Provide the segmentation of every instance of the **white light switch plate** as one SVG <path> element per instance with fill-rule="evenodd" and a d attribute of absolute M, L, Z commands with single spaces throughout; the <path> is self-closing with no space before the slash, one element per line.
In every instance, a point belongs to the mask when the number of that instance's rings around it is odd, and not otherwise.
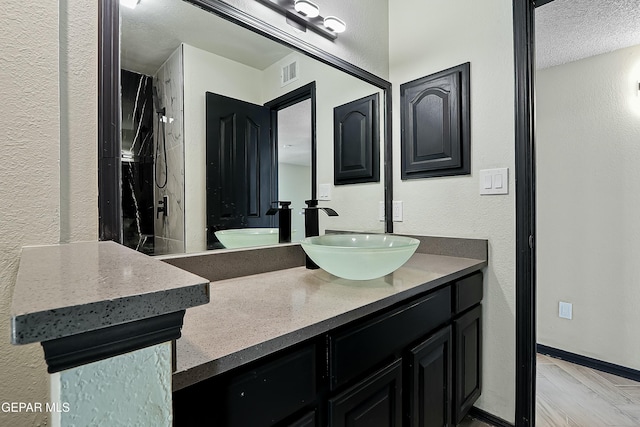
<path fill-rule="evenodd" d="M 379 204 L 379 221 L 384 221 L 385 219 L 385 205 L 384 201 L 380 201 Z"/>
<path fill-rule="evenodd" d="M 320 184 L 319 187 L 318 196 L 318 200 L 328 201 L 331 200 L 331 184 Z"/>
<path fill-rule="evenodd" d="M 403 202 L 401 201 L 393 201 L 393 221 L 396 222 L 402 222 L 403 220 Z"/>
<path fill-rule="evenodd" d="M 508 194 L 508 168 L 499 168 L 495 169 L 487 169 L 479 171 L 480 175 L 480 194 L 483 195 Z"/>

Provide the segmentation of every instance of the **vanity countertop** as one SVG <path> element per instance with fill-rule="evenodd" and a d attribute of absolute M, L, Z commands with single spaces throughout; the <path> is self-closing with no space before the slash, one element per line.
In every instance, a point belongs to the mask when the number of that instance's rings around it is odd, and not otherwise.
<path fill-rule="evenodd" d="M 173 376 L 173 390 L 178 390 L 227 371 L 318 335 L 362 317 L 481 269 L 487 265 L 486 260 L 416 253 L 405 265 L 391 274 L 381 278 L 367 281 L 352 281 L 338 278 L 320 270 L 308 270 L 304 266 L 212 282 L 210 303 L 190 310 L 185 315 L 182 337 L 177 340 L 176 351 L 177 369 Z"/>
<path fill-rule="evenodd" d="M 107 327 L 175 312 L 209 302 L 209 281 L 205 279 L 113 242 L 99 242 L 95 241 L 45 246 L 23 247 L 14 291 L 11 311 L 12 319 L 12 343 L 19 344 L 47 341 Z"/>

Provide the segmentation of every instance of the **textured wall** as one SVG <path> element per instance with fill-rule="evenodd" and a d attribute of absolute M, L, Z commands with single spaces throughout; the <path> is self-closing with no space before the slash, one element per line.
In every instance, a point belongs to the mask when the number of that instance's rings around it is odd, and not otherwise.
<path fill-rule="evenodd" d="M 537 138 L 538 286 L 538 342 L 568 351 L 640 370 L 640 342 L 637 331 L 640 320 L 640 263 L 640 222 L 640 170 L 637 163 L 640 158 L 640 98 L 637 94 L 637 82 L 640 78 L 640 45 L 538 71 L 537 76 Z M 573 302 L 573 320 L 559 319 L 558 314 L 558 301 Z"/>
<path fill-rule="evenodd" d="M 98 118 L 97 99 L 98 57 L 97 52 L 98 38 L 97 23 L 98 7 L 97 2 L 86 3 L 82 0 L 60 0 L 60 41 L 59 46 L 60 128 L 60 242 L 96 240 L 98 232 L 97 175 L 97 122 Z"/>
<path fill-rule="evenodd" d="M 489 265 L 485 273 L 485 296 L 483 302 L 483 392 L 476 406 L 505 419 L 513 421 L 515 406 L 514 396 L 515 388 L 515 211 L 513 174 L 514 170 L 514 118 L 512 20 L 511 1 L 494 1 L 406 0 L 401 7 L 390 7 L 390 75 L 394 90 L 393 122 L 394 126 L 394 199 L 404 201 L 404 222 L 395 224 L 394 230 L 400 233 L 489 239 Z M 471 176 L 422 179 L 400 181 L 400 84 L 468 61 L 471 63 Z M 479 196 L 478 170 L 496 167 L 510 167 L 510 194 L 505 196 Z"/>
<path fill-rule="evenodd" d="M 54 374 L 51 379 L 51 393 L 54 402 L 59 402 L 63 411 L 53 414 L 52 419 L 52 426 L 105 426 L 114 427 L 147 426 L 172 426 L 171 385 L 171 344 L 168 342 Z M 68 412 L 64 412 L 65 405 L 68 405 Z"/>
<path fill-rule="evenodd" d="M 0 338 L 0 401 L 46 401 L 48 380 L 40 345 L 16 347 L 9 344 L 10 303 L 18 265 L 20 247 L 25 244 L 58 243 L 60 227 L 60 175 L 59 161 L 60 149 L 58 49 L 58 6 L 56 1 L 23 11 L 24 3 L 20 1 L 3 2 L 3 12 L 0 18 L 0 43 L 3 53 L 0 62 L 0 97 L 3 101 L 0 116 L 0 127 L 3 131 L 2 146 L 0 153 L 0 196 L 3 202 L 0 219 Z M 9 414 L 0 412 L 0 425 L 46 425 L 47 414 Z"/>
<path fill-rule="evenodd" d="M 322 16 L 334 15 L 345 21 L 347 25 L 347 31 L 339 35 L 337 40 L 331 41 L 313 32 L 300 33 L 287 24 L 283 16 L 254 0 L 225 0 L 225 2 L 301 39 L 383 78 L 388 79 L 389 71 L 389 63 L 388 0 L 324 0 L 317 2 Z"/>
<path fill-rule="evenodd" d="M 12 346 L 9 342 L 10 301 L 17 271 L 20 247 L 29 244 L 50 244 L 65 240 L 89 240 L 97 238 L 96 144 L 97 4 L 70 0 L 41 4 L 36 8 L 28 7 L 21 1 L 8 0 L 3 3 L 0 18 L 0 45 L 3 53 L 0 62 L 0 98 L 2 102 L 0 124 L 3 134 L 0 155 L 0 197 L 4 202 L 0 212 L 0 325 L 0 383 L 0 401 L 48 402 L 48 378 L 40 345 Z M 9 414 L 0 412 L 0 425 L 47 425 L 48 414 Z"/>

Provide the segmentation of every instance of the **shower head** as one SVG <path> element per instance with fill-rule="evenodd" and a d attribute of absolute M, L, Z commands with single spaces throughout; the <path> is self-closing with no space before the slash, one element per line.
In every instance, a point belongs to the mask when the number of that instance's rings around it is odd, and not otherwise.
<path fill-rule="evenodd" d="M 157 87 L 153 85 L 152 92 L 153 100 L 155 108 L 157 114 L 165 115 L 165 108 L 161 106 L 160 101 L 158 94 Z"/>

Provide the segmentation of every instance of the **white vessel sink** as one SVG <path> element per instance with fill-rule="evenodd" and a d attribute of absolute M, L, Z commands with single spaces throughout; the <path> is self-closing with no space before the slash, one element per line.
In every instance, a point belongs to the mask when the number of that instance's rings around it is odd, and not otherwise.
<path fill-rule="evenodd" d="M 336 276 L 353 280 L 367 280 L 384 276 L 394 271 L 400 267 L 413 255 L 419 244 L 419 240 L 402 236 L 379 234 L 333 234 L 321 236 L 306 238 L 300 242 L 305 252 L 319 267 Z"/>
<path fill-rule="evenodd" d="M 246 228 L 242 229 L 233 229 L 216 231 L 214 234 L 227 249 L 279 244 L 279 235 L 278 228 Z"/>

